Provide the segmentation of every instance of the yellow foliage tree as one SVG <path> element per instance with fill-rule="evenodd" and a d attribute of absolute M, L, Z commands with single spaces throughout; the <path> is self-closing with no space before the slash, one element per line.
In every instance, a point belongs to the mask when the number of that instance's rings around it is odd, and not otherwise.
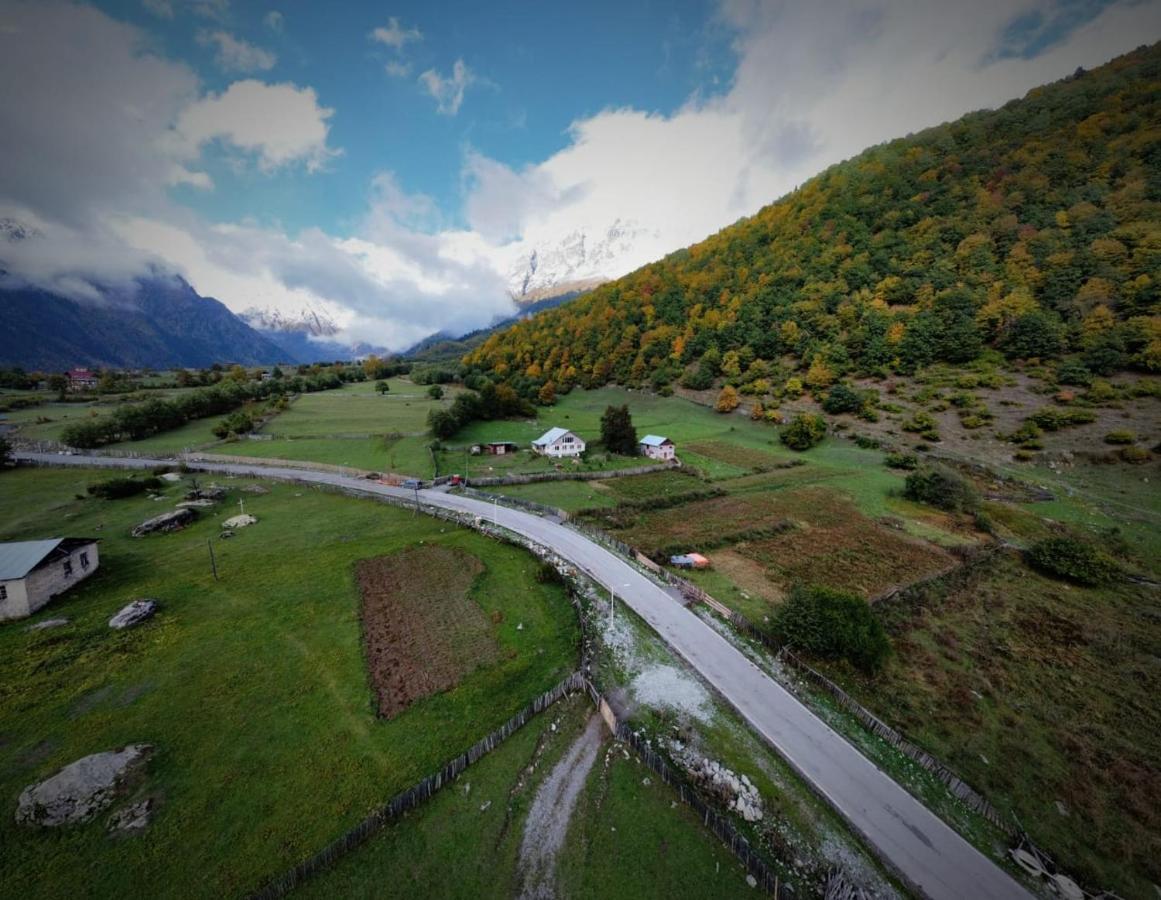
<path fill-rule="evenodd" d="M 738 408 L 740 402 L 737 391 L 732 386 L 726 385 L 720 392 L 715 405 L 715 410 L 720 413 L 729 413 Z"/>

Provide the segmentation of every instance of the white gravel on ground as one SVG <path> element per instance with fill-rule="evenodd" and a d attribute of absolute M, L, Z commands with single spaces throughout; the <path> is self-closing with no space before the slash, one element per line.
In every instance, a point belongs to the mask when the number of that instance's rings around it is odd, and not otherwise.
<path fill-rule="evenodd" d="M 709 723 L 713 717 L 713 709 L 709 694 L 696 679 L 672 666 L 656 664 L 639 673 L 630 684 L 630 689 L 638 703 L 654 708 L 665 708 L 688 715 L 704 723 Z"/>

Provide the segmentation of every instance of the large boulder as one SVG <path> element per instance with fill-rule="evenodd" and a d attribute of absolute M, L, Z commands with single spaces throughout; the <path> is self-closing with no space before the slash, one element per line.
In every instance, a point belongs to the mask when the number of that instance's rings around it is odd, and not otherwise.
<path fill-rule="evenodd" d="M 142 598 L 133 601 L 121 609 L 110 619 L 108 624 L 110 628 L 121 630 L 135 626 L 153 616 L 158 607 L 158 602 L 152 599 Z"/>
<path fill-rule="evenodd" d="M 196 511 L 186 508 L 167 512 L 141 523 L 132 530 L 132 537 L 139 537 L 152 533 L 161 533 L 180 529 L 193 522 L 196 517 Z"/>
<path fill-rule="evenodd" d="M 26 788 L 20 795 L 15 817 L 18 824 L 30 826 L 55 827 L 89 821 L 113 802 L 128 776 L 143 765 L 154 749 L 149 744 L 134 744 L 115 750 L 89 755 L 66 766 L 46 780 Z"/>

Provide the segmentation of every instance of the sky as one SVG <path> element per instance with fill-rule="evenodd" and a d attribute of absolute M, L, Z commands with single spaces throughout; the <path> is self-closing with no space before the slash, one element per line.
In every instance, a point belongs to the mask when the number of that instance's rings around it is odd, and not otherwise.
<path fill-rule="evenodd" d="M 290 0 L 122 0 L 88 3 L 0 0 L 0 221 L 0 262 L 6 281 L 33 284 L 91 302 L 147 273 L 174 272 L 233 309 L 327 312 L 348 339 L 400 349 L 437 330 L 464 333 L 512 312 L 510 273 L 534 249 L 551 247 L 577 232 L 597 239 L 616 223 L 632 237 L 604 267 L 613 277 L 706 236 L 768 204 L 827 167 L 872 145 L 1018 97 L 1035 87 L 1161 38 L 1161 0 L 891 0 L 663 2 L 324 3 Z M 14 241 L 15 222 L 32 238 Z"/>

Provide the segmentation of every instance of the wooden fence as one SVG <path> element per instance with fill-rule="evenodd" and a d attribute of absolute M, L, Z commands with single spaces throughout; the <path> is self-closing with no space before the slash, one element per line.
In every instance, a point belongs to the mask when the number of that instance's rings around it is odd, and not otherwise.
<path fill-rule="evenodd" d="M 417 807 L 459 776 L 463 771 L 493 750 L 526 724 L 531 718 L 548 708 L 570 693 L 586 690 L 586 680 L 582 672 L 574 672 L 521 710 L 505 723 L 446 764 L 443 768 L 394 796 L 383 806 L 375 810 L 358 824 L 308 859 L 273 879 L 251 895 L 251 900 L 275 900 L 286 896 L 305 880 L 333 865 L 336 861 L 363 844 L 402 814 Z"/>

